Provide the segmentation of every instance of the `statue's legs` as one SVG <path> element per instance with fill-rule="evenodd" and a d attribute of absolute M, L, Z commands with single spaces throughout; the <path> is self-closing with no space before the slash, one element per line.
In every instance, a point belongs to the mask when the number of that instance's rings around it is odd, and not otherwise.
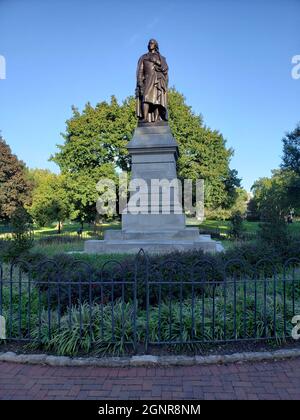
<path fill-rule="evenodd" d="M 163 106 L 153 105 L 149 103 L 145 102 L 143 102 L 143 121 L 146 122 L 155 122 L 159 120 L 167 121 L 167 115 L 166 110 Z"/>
<path fill-rule="evenodd" d="M 149 103 L 145 102 L 143 104 L 143 114 L 144 122 L 148 122 L 149 108 Z"/>
<path fill-rule="evenodd" d="M 167 121 L 167 113 L 166 108 L 165 108 L 162 106 L 158 106 L 157 109 L 158 107 L 158 112 L 161 119 L 161 120 L 166 121 Z"/>

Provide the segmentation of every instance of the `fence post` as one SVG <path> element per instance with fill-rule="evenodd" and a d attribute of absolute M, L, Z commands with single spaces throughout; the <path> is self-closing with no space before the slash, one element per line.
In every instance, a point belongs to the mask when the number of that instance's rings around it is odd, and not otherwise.
<path fill-rule="evenodd" d="M 146 305 L 146 322 L 145 341 L 144 346 L 145 344 L 145 352 L 148 353 L 149 329 L 149 261 L 147 256 L 142 247 L 136 256 L 135 261 L 135 267 L 134 290 L 134 347 L 135 353 L 137 350 L 137 330 L 136 323 L 138 308 L 138 298 L 137 294 L 138 282 L 138 271 L 140 264 L 139 263 L 142 258 L 145 263 L 145 270 L 143 270 L 143 278 L 140 280 L 145 283 Z"/>
<path fill-rule="evenodd" d="M 149 269 L 148 258 L 143 249 L 141 248 L 135 258 L 135 266 L 133 290 L 133 306 L 134 310 L 133 317 L 133 326 L 134 330 L 133 333 L 133 342 L 134 352 L 137 353 L 137 325 L 138 303 L 138 273 L 140 264 L 139 263 L 141 259 L 145 259 L 144 260 L 146 264 L 146 268 L 145 273 L 143 271 L 143 276 L 145 276 L 146 298 L 146 328 L 145 347 L 146 353 L 148 348 L 148 321 L 149 323 L 148 314 L 148 299 L 149 301 L 148 292 L 148 281 Z M 144 282 L 144 278 L 142 278 L 141 281 Z"/>
<path fill-rule="evenodd" d="M 138 304 L 137 299 L 137 282 L 138 264 L 138 260 L 139 252 L 135 259 L 135 269 L 134 274 L 133 293 L 133 346 L 134 354 L 138 353 L 137 352 L 137 333 L 136 329 L 137 305 Z"/>

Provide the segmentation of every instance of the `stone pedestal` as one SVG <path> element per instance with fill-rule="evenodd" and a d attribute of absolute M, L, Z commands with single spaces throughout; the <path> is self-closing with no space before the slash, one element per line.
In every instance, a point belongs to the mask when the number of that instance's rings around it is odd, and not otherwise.
<path fill-rule="evenodd" d="M 168 253 L 176 250 L 183 251 L 195 249 L 201 249 L 206 252 L 216 252 L 222 250 L 222 246 L 207 235 L 199 235 L 199 229 L 185 226 L 185 216 L 182 209 L 180 196 L 176 187 L 176 162 L 178 155 L 178 146 L 167 123 L 159 123 L 157 124 L 144 124 L 136 128 L 134 135 L 127 147 L 132 160 L 132 180 L 143 180 L 145 189 L 140 188 L 139 193 L 132 192 L 126 208 L 122 215 L 122 230 L 106 230 L 104 236 L 104 240 L 90 240 L 85 242 L 85 252 L 92 253 L 136 253 L 142 248 L 149 253 Z M 154 185 L 152 180 L 157 180 L 163 183 L 172 182 L 171 189 L 165 190 Z M 138 194 L 139 200 L 135 200 Z M 166 199 L 170 194 L 170 200 Z"/>

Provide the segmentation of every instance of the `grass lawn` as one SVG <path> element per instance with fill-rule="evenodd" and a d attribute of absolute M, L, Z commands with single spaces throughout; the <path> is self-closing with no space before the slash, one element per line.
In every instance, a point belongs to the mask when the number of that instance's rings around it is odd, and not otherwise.
<path fill-rule="evenodd" d="M 50 258 L 57 254 L 72 252 L 78 253 L 79 254 L 75 254 L 77 259 L 91 263 L 95 266 L 102 266 L 103 263 L 109 260 L 120 261 L 129 256 L 125 254 L 107 254 L 103 255 L 99 254 L 82 254 L 79 252 L 83 252 L 84 248 L 84 240 L 80 240 L 75 242 L 69 243 L 60 243 L 44 244 L 40 244 L 37 240 L 32 248 L 31 252 L 44 254 Z"/>
<path fill-rule="evenodd" d="M 187 225 L 194 226 L 198 226 L 203 229 L 213 230 L 214 229 L 218 229 L 225 234 L 229 231 L 230 227 L 230 221 L 210 220 L 206 220 L 200 224 L 195 218 L 187 219 Z M 246 233 L 257 233 L 259 229 L 260 222 L 244 221 L 243 224 Z M 300 221 L 296 221 L 293 223 L 288 225 L 288 230 L 293 234 L 300 234 Z"/>
<path fill-rule="evenodd" d="M 212 220 L 206 220 L 201 223 L 195 218 L 186 218 L 187 226 L 197 226 L 203 229 L 219 229 L 223 233 L 227 233 L 230 228 L 230 221 Z M 34 233 L 37 238 L 45 236 L 58 235 L 56 223 L 48 226 L 40 228 L 36 227 L 34 229 Z M 81 226 L 80 223 L 72 222 L 67 222 L 63 225 L 62 234 L 65 235 L 76 236 L 78 230 Z M 121 229 L 121 222 L 117 220 L 111 222 L 107 222 L 97 226 L 96 233 L 100 233 L 107 229 Z M 244 220 L 243 225 L 247 233 L 256 233 L 259 228 L 259 222 L 245 221 Z M 300 234 L 300 221 L 296 221 L 288 226 L 288 229 L 295 234 Z M 94 229 L 92 225 L 84 224 L 83 233 L 87 236 L 94 236 Z M 7 227 L 0 225 L 0 238 L 10 232 Z"/>
<path fill-rule="evenodd" d="M 32 252 L 45 254 L 50 257 L 56 254 L 58 254 L 68 252 L 82 252 L 84 249 L 84 240 L 78 240 L 78 241 L 70 243 L 58 243 L 60 242 L 48 244 L 46 243 L 39 243 L 39 241 L 35 241 L 32 250 Z"/>
<path fill-rule="evenodd" d="M 68 236 L 78 236 L 78 231 L 81 227 L 81 223 L 71 222 L 67 222 L 62 225 L 61 234 L 58 234 L 57 225 L 54 223 L 50 225 L 43 227 L 38 227 L 34 226 L 33 231 L 35 240 L 36 239 L 53 236 L 57 237 Z M 122 224 L 118 221 L 113 221 L 98 225 L 95 230 L 94 225 L 87 224 L 87 223 L 83 225 L 83 230 L 82 237 L 85 239 L 93 238 L 97 236 L 103 236 L 103 231 L 107 229 L 120 229 Z M 4 239 L 11 236 L 11 231 L 9 227 L 0 224 L 0 239 Z"/>
<path fill-rule="evenodd" d="M 223 233 L 227 233 L 230 229 L 231 224 L 230 221 L 209 220 L 206 220 L 200 224 L 199 225 L 200 228 L 207 229 L 218 229 Z M 243 224 L 244 228 L 247 233 L 254 233 L 258 231 L 259 226 L 259 222 L 254 222 L 244 221 Z"/>
<path fill-rule="evenodd" d="M 52 225 L 40 228 L 34 228 L 34 233 L 37 237 L 42 236 L 53 235 L 57 235 L 57 229 L 56 224 L 52 224 Z M 76 236 L 78 231 L 81 227 L 81 223 L 69 222 L 64 224 L 63 223 L 62 234 L 67 235 Z M 98 225 L 96 229 L 96 233 L 101 232 L 106 229 L 116 229 L 120 228 L 120 221 L 112 221 Z M 94 233 L 94 226 L 86 223 L 83 226 L 83 233 L 92 236 Z"/>

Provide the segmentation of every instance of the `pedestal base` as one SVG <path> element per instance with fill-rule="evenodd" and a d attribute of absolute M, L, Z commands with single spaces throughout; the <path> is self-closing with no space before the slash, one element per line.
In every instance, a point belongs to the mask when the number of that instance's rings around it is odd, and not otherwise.
<path fill-rule="evenodd" d="M 187 241 L 161 241 L 157 242 L 127 241 L 104 241 L 90 240 L 85 242 L 85 252 L 92 254 L 137 254 L 141 249 L 150 254 L 167 254 L 176 251 L 184 252 L 196 250 L 201 250 L 206 253 L 214 253 L 223 251 L 223 248 L 221 244 L 211 240 L 207 241 L 204 240 L 192 243 Z"/>
<path fill-rule="evenodd" d="M 106 231 L 104 240 L 89 240 L 85 242 L 84 250 L 86 253 L 107 254 L 137 254 L 141 248 L 146 252 L 152 254 L 165 254 L 177 251 L 183 252 L 195 250 L 201 250 L 206 253 L 214 253 L 223 251 L 223 247 L 220 242 L 215 241 L 211 239 L 210 235 L 199 235 L 198 228 L 186 228 L 183 230 L 157 231 L 149 232 L 127 231 L 110 230 Z"/>

